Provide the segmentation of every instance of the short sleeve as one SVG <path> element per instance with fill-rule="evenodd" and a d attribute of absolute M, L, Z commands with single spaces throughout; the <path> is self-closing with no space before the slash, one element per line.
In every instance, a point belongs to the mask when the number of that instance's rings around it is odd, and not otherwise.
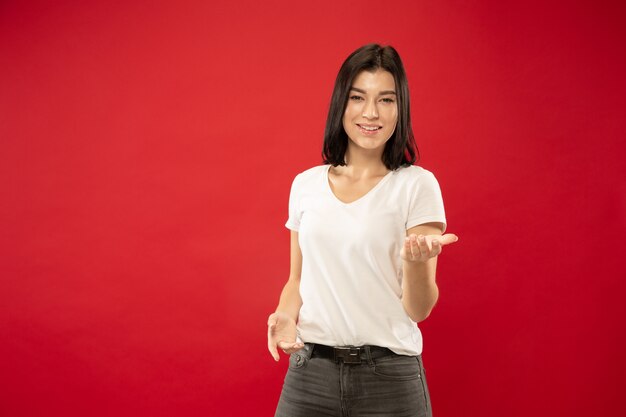
<path fill-rule="evenodd" d="M 416 186 L 412 190 L 406 226 L 407 230 L 413 227 L 424 223 L 439 222 L 443 224 L 442 234 L 445 233 L 447 225 L 442 195 L 438 182 L 433 174 L 429 171 L 425 171 L 418 177 Z"/>
<path fill-rule="evenodd" d="M 292 183 L 289 197 L 288 214 L 288 219 L 285 225 L 288 229 L 295 231 L 299 231 L 301 213 L 299 209 L 299 174 L 294 179 Z"/>

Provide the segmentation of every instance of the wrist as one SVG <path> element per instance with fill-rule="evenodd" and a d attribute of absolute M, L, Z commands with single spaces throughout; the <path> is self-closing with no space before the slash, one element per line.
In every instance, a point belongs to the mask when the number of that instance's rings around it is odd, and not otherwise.
<path fill-rule="evenodd" d="M 403 260 L 403 268 L 406 270 L 426 270 L 428 266 L 428 265 L 427 261 L 415 260 Z"/>
<path fill-rule="evenodd" d="M 428 282 L 434 279 L 435 272 L 433 264 L 428 262 L 420 261 L 404 261 L 403 266 L 403 274 L 405 278 L 412 281 L 423 282 Z"/>
<path fill-rule="evenodd" d="M 293 321 L 297 322 L 298 314 L 293 315 L 295 314 L 294 313 L 286 309 L 277 308 L 275 312 L 272 314 L 274 314 L 283 318 L 288 319 L 295 320 Z"/>

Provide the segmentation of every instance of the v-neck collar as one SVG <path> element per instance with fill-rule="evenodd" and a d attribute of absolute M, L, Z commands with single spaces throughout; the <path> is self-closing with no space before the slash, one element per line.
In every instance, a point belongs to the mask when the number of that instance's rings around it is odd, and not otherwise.
<path fill-rule="evenodd" d="M 328 164 L 324 174 L 325 180 L 325 184 L 326 188 L 333 200 L 344 206 L 351 206 L 356 204 L 366 199 L 369 195 L 373 194 L 376 190 L 382 186 L 393 173 L 393 170 L 389 172 L 381 179 L 368 191 L 364 194 L 355 200 L 350 202 L 345 202 L 341 200 L 336 196 L 331 187 L 330 183 L 329 172 L 332 165 Z"/>

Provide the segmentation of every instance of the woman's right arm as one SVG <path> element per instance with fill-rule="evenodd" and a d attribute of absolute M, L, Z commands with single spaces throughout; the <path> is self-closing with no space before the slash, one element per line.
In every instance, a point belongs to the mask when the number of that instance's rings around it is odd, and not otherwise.
<path fill-rule="evenodd" d="M 285 353 L 290 354 L 302 348 L 304 344 L 296 341 L 296 326 L 302 301 L 299 290 L 302 265 L 302 256 L 298 238 L 298 232 L 291 230 L 290 255 L 290 273 L 289 278 L 281 293 L 279 303 L 274 313 L 269 316 L 268 321 L 268 349 L 276 361 L 279 361 L 278 348 L 281 348 Z"/>

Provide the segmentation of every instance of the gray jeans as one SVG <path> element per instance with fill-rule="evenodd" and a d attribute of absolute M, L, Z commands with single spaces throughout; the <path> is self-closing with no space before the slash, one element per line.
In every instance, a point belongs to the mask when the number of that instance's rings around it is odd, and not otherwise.
<path fill-rule="evenodd" d="M 344 417 L 432 417 L 430 399 L 421 356 L 390 355 L 374 359 L 368 354 L 366 359 L 360 364 L 351 364 L 312 355 L 314 344 L 306 343 L 304 348 L 290 356 L 288 369 L 276 411 L 275 417 L 319 417 L 323 416 Z"/>

